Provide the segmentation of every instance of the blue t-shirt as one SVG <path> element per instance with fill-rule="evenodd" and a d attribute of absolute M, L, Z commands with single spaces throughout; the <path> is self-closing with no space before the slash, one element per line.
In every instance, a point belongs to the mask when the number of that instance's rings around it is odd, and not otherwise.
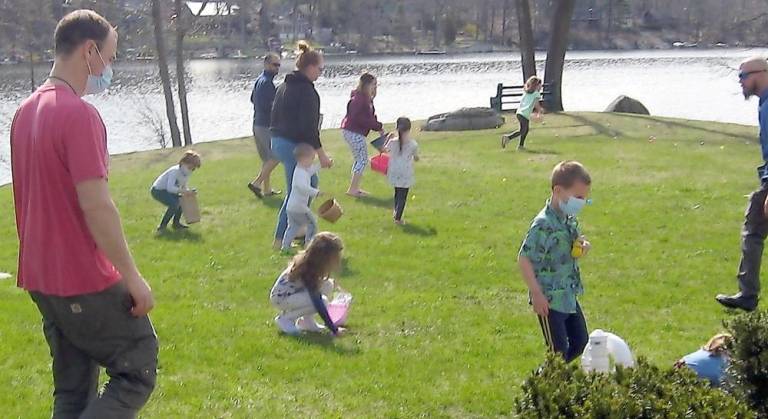
<path fill-rule="evenodd" d="M 682 358 L 687 367 L 691 368 L 700 378 L 707 379 L 713 387 L 720 387 L 728 361 L 726 355 L 715 355 L 703 349 L 699 350 Z"/>

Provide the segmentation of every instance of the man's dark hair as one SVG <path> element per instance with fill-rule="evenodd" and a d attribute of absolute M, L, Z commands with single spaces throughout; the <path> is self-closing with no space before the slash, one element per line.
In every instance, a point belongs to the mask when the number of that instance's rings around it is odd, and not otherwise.
<path fill-rule="evenodd" d="M 54 51 L 57 56 L 64 55 L 69 55 L 85 42 L 92 39 L 100 49 L 113 27 L 107 20 L 95 12 L 90 10 L 76 10 L 66 15 L 59 21 L 55 30 L 54 41 L 55 46 Z"/>

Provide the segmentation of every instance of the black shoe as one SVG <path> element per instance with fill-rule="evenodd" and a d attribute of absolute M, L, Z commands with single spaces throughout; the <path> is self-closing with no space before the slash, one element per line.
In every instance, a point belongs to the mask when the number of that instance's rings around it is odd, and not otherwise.
<path fill-rule="evenodd" d="M 188 229 L 189 227 L 189 226 L 181 224 L 182 223 L 176 223 L 178 224 L 173 224 L 173 229 L 176 230 L 181 230 Z"/>
<path fill-rule="evenodd" d="M 758 297 L 754 296 L 750 297 L 744 297 L 741 293 L 737 293 L 737 294 L 730 296 L 722 294 L 717 295 L 716 298 L 717 302 L 718 302 L 725 307 L 733 309 L 740 309 L 749 312 L 753 311 L 757 308 L 758 304 Z"/>
<path fill-rule="evenodd" d="M 249 190 L 251 190 L 257 198 L 262 199 L 264 195 L 263 194 L 260 188 L 250 183 L 248 185 Z"/>

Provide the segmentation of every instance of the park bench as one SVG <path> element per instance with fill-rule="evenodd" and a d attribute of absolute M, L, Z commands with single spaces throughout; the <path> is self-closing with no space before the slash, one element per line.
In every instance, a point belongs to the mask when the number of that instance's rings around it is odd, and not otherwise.
<path fill-rule="evenodd" d="M 497 91 L 496 96 L 490 98 L 490 107 L 498 112 L 507 111 L 516 111 L 524 92 L 524 86 L 522 85 L 505 86 L 502 82 L 497 85 Z M 545 102 L 546 96 L 550 94 L 549 83 L 544 83 L 542 91 L 542 98 L 541 102 Z"/>

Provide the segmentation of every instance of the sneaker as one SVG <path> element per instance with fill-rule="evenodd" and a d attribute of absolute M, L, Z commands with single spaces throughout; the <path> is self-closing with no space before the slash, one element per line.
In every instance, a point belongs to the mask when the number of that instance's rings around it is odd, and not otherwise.
<path fill-rule="evenodd" d="M 504 149 L 506 148 L 509 141 L 509 139 L 506 135 L 502 135 L 501 138 L 501 145 L 502 149 Z"/>
<path fill-rule="evenodd" d="M 295 321 L 279 314 L 274 320 L 278 328 L 284 333 L 288 335 L 295 336 L 300 334 L 300 330 L 296 326 Z"/>
<path fill-rule="evenodd" d="M 248 186 L 248 188 L 257 198 L 262 199 L 264 196 L 260 188 L 256 186 L 251 183 L 249 183 Z"/>
<path fill-rule="evenodd" d="M 517 147 L 517 151 L 526 151 L 527 149 L 526 150 L 525 146 L 520 145 Z"/>
<path fill-rule="evenodd" d="M 753 296 L 754 297 L 748 297 L 744 296 L 740 293 L 731 296 L 720 294 L 716 296 L 716 300 L 722 305 L 727 308 L 734 309 L 740 309 L 749 312 L 753 311 L 757 308 L 758 304 L 758 298 Z"/>
<path fill-rule="evenodd" d="M 306 316 L 299 318 L 296 324 L 297 328 L 302 331 L 313 332 L 321 332 L 326 329 L 326 327 L 317 323 L 311 316 Z"/>
<path fill-rule="evenodd" d="M 176 230 L 182 230 L 189 229 L 189 226 L 179 223 L 177 224 L 173 224 L 173 229 Z"/>

